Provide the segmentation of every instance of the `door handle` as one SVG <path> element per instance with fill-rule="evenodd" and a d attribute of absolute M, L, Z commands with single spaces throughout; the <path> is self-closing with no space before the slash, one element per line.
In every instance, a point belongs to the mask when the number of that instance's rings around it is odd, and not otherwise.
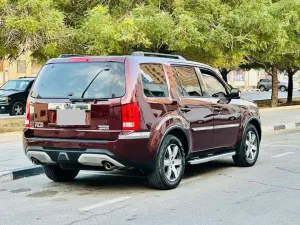
<path fill-rule="evenodd" d="M 187 112 L 191 111 L 191 109 L 187 107 L 182 107 L 179 109 L 183 112 Z"/>

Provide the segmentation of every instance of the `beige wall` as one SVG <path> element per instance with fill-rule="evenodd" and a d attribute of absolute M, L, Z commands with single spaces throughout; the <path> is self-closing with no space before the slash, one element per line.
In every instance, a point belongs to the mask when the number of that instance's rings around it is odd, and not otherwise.
<path fill-rule="evenodd" d="M 27 54 L 20 56 L 17 60 L 13 61 L 9 61 L 5 60 L 4 61 L 0 61 L 0 86 L 7 81 L 12 79 L 16 79 L 20 77 L 29 76 L 36 76 L 41 67 L 42 66 L 37 63 L 36 63 L 30 58 L 29 54 Z M 24 60 L 26 63 L 26 71 L 23 73 L 18 73 L 18 68 L 17 61 L 19 60 Z"/>

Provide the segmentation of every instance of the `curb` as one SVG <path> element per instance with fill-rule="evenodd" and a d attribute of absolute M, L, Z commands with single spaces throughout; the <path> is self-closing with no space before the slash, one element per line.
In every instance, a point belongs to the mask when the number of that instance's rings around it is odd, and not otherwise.
<path fill-rule="evenodd" d="M 17 169 L 10 171 L 4 171 L 0 172 L 0 182 L 7 181 L 9 181 L 32 176 L 39 175 L 44 173 L 44 168 L 41 166 L 32 166 L 28 167 Z"/>
<path fill-rule="evenodd" d="M 294 130 L 295 129 L 300 128 L 300 122 L 295 122 L 297 123 L 289 123 L 280 125 L 270 126 L 262 126 L 262 131 L 264 134 L 276 131 L 290 130 Z"/>

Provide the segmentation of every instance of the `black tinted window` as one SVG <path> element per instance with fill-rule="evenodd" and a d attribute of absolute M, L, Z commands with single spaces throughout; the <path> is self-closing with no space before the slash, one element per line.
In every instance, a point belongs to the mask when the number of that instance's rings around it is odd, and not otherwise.
<path fill-rule="evenodd" d="M 172 67 L 173 74 L 174 74 L 177 81 L 177 87 L 178 91 L 181 96 L 202 96 L 202 92 L 201 88 L 199 84 L 198 78 L 194 67 L 180 66 L 176 67 Z"/>
<path fill-rule="evenodd" d="M 41 98 L 80 98 L 85 90 L 84 98 L 114 98 L 123 96 L 125 93 L 125 72 L 123 63 L 112 63 L 114 62 L 105 63 L 100 62 L 98 63 L 72 63 L 50 64 L 44 66 L 40 72 L 36 82 L 32 90 L 32 97 Z"/>
<path fill-rule="evenodd" d="M 169 96 L 168 92 L 168 88 L 166 82 L 164 71 L 162 65 L 158 64 L 141 64 L 140 67 L 143 86 L 145 96 L 148 97 L 167 97 Z"/>

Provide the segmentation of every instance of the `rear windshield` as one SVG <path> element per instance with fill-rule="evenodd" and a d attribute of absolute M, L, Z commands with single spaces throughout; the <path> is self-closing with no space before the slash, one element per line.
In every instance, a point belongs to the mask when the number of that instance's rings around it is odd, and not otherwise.
<path fill-rule="evenodd" d="M 112 62 L 99 62 L 95 63 L 70 63 L 48 64 L 42 68 L 32 90 L 31 96 L 35 98 L 109 98 L 117 98 L 123 96 L 125 93 L 125 72 L 124 63 Z"/>

